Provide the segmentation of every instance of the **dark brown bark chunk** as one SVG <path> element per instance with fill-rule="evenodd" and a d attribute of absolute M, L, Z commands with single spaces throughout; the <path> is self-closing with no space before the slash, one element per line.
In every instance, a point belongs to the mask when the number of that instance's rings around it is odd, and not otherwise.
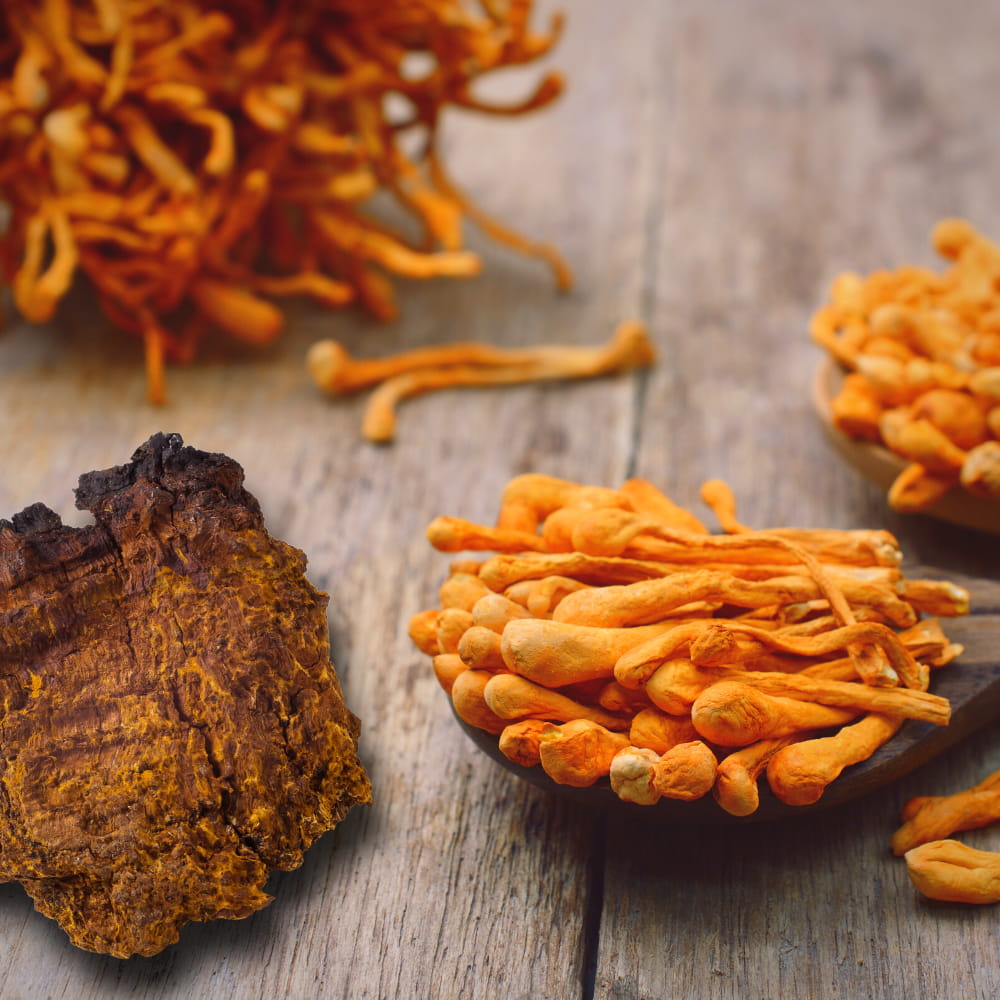
<path fill-rule="evenodd" d="M 93 512 L 95 525 L 72 529 L 40 503 L 0 523 L 0 881 L 21 881 L 41 912 L 57 920 L 77 946 L 120 957 L 154 954 L 175 941 L 187 921 L 244 917 L 271 901 L 263 887 L 272 869 L 295 869 L 313 840 L 340 821 L 353 804 L 370 801 L 370 783 L 356 753 L 360 724 L 345 706 L 329 654 L 326 596 L 307 582 L 304 553 L 268 535 L 257 501 L 243 489 L 243 471 L 234 460 L 186 447 L 178 436 L 159 434 L 138 449 L 126 465 L 80 477 L 76 506 Z"/>

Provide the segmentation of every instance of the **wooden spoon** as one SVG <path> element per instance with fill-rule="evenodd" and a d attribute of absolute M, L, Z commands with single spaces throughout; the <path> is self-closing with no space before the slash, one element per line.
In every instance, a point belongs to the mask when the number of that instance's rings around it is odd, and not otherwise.
<path fill-rule="evenodd" d="M 817 371 L 813 381 L 812 392 L 813 402 L 829 441 L 840 455 L 886 492 L 898 476 L 909 465 L 904 459 L 880 444 L 852 439 L 834 426 L 832 419 L 832 402 L 839 392 L 845 372 L 833 358 L 827 358 Z M 979 531 L 1000 534 L 1000 501 L 977 497 L 960 486 L 956 486 L 937 502 L 920 513 Z"/>
<path fill-rule="evenodd" d="M 606 780 L 588 788 L 580 789 L 554 783 L 538 766 L 529 769 L 510 762 L 498 749 L 497 737 L 457 721 L 480 749 L 520 778 L 549 791 L 593 807 L 628 813 L 634 820 L 670 823 L 740 823 L 793 818 L 826 809 L 874 792 L 932 759 L 992 720 L 1000 719 L 1000 581 L 964 578 L 927 567 L 906 566 L 908 578 L 945 578 L 968 588 L 971 596 L 971 614 L 942 620 L 948 638 L 966 647 L 961 657 L 932 674 L 931 691 L 949 699 L 953 710 L 950 724 L 945 727 L 909 720 L 891 740 L 866 761 L 847 768 L 816 804 L 809 806 L 788 806 L 772 795 L 764 779 L 760 783 L 760 808 L 748 817 L 734 817 L 722 810 L 710 795 L 691 803 L 665 799 L 653 806 L 640 806 L 619 800 Z"/>

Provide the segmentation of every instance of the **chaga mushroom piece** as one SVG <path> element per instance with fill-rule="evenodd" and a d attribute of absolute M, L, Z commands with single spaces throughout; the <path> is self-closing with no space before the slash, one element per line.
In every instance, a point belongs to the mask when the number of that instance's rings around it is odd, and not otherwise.
<path fill-rule="evenodd" d="M 310 844 L 372 793 L 357 752 L 360 723 L 346 708 L 329 654 L 326 596 L 307 582 L 304 553 L 268 535 L 257 501 L 243 489 L 243 469 L 229 458 L 185 447 L 179 436 L 159 434 L 138 449 L 129 464 L 80 477 L 76 506 L 94 513 L 95 525 L 72 529 L 40 503 L 0 523 L 0 881 L 19 880 L 43 913 L 57 921 L 77 946 L 118 957 L 154 954 L 175 941 L 187 921 L 245 917 L 271 901 L 263 888 L 271 870 L 296 868 Z"/>

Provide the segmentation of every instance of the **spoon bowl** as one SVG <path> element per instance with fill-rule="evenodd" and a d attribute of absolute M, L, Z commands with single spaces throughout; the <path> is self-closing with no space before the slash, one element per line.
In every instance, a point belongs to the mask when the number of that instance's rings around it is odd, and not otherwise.
<path fill-rule="evenodd" d="M 692 802 L 662 799 L 654 805 L 642 806 L 619 800 L 606 779 L 584 789 L 555 783 L 539 766 L 527 768 L 509 761 L 498 748 L 498 737 L 455 719 L 480 750 L 521 779 L 537 787 L 593 808 L 625 814 L 637 820 L 674 824 L 731 824 L 792 819 L 842 804 L 881 789 L 934 758 L 990 722 L 1000 718 L 1000 582 L 983 579 L 964 578 L 928 567 L 906 566 L 908 577 L 946 578 L 970 590 L 971 614 L 945 621 L 945 630 L 950 640 L 964 645 L 964 652 L 956 660 L 932 674 L 931 691 L 948 699 L 952 708 L 951 722 L 945 727 L 909 719 L 889 742 L 878 749 L 869 759 L 846 768 L 815 805 L 789 806 L 772 795 L 765 778 L 759 782 L 760 807 L 747 817 L 736 817 L 724 811 L 710 795 Z"/>
<path fill-rule="evenodd" d="M 838 394 L 845 375 L 844 369 L 832 358 L 827 358 L 817 370 L 812 385 L 813 403 L 829 441 L 841 457 L 886 492 L 898 476 L 910 463 L 882 445 L 868 441 L 855 440 L 842 432 L 834 425 L 832 417 L 832 402 Z M 992 500 L 973 495 L 957 484 L 944 496 L 921 512 L 928 516 L 967 528 L 993 534 L 1000 534 L 1000 500 Z"/>

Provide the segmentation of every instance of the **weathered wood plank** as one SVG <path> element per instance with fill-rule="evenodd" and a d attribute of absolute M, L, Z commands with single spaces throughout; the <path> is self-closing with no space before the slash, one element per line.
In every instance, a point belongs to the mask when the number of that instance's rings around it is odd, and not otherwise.
<path fill-rule="evenodd" d="M 0 979 L 5 1000 L 40 996 L 249 997 L 566 996 L 579 992 L 584 975 L 589 871 L 594 862 L 594 818 L 577 814 L 507 776 L 476 750 L 456 727 L 427 662 L 405 636 L 409 615 L 433 602 L 449 561 L 426 544 L 423 528 L 439 512 L 489 519 L 507 479 L 526 468 L 608 480 L 623 478 L 629 460 L 635 410 L 635 382 L 627 378 L 570 386 L 445 393 L 404 403 L 397 444 L 384 450 L 365 445 L 357 436 L 362 400 L 330 402 L 314 391 L 303 369 L 304 347 L 318 336 L 337 336 L 358 355 L 374 355 L 426 343 L 467 337 L 510 346 L 557 341 L 590 344 L 606 340 L 617 321 L 640 312 L 635 276 L 641 251 L 645 193 L 622 181 L 622 165 L 643 161 L 643 67 L 613 80 L 591 79 L 552 111 L 523 122 L 455 120 L 447 139 L 453 172 L 485 207 L 525 231 L 565 247 L 580 277 L 578 291 L 560 297 L 544 267 L 472 237 L 487 258 L 486 274 L 472 283 L 405 287 L 400 322 L 386 328 L 352 315 L 298 314 L 289 335 L 265 358 L 224 355 L 169 373 L 170 406 L 159 412 L 145 406 L 141 360 L 129 341 L 111 338 L 82 292 L 47 330 L 12 329 L 0 340 L 1 510 L 5 516 L 38 499 L 75 521 L 71 492 L 79 472 L 120 462 L 155 429 L 178 431 L 194 447 L 225 452 L 241 462 L 273 532 L 308 552 L 311 580 L 330 593 L 335 659 L 349 706 L 363 719 L 362 753 L 372 777 L 376 801 L 314 847 L 301 871 L 275 876 L 275 903 L 246 921 L 187 928 L 179 944 L 153 959 L 121 962 L 76 952 L 53 924 L 37 916 L 17 887 L 4 887 L 0 912 Z M 615 11 L 594 4 L 576 15 L 555 62 L 595 65 L 606 38 L 614 32 L 630 47 L 641 44 L 643 25 L 618 26 Z M 600 158 L 591 144 L 599 134 L 614 142 L 614 158 Z M 502 86 L 521 91 L 534 72 Z"/>
<path fill-rule="evenodd" d="M 729 481 L 750 525 L 883 526 L 897 533 L 911 558 L 997 578 L 998 542 L 945 525 L 891 514 L 880 492 L 841 462 L 823 438 L 808 399 L 809 380 L 821 357 L 805 335 L 809 316 L 840 269 L 865 271 L 911 261 L 935 265 L 926 237 L 937 218 L 961 213 L 994 232 L 999 219 L 981 167 L 1000 153 L 998 134 L 976 126 L 1000 77 L 988 48 L 999 12 L 981 5 L 959 24 L 936 4 L 879 2 L 833 6 L 766 3 L 727 6 L 681 3 L 658 22 L 662 70 L 649 86 L 662 95 L 662 211 L 655 213 L 657 271 L 651 321 L 673 363 L 650 374 L 637 472 L 666 485 L 680 502 L 696 503 L 699 482 L 716 475 Z M 1000 764 L 995 726 L 888 789 L 814 819 L 728 830 L 646 830 L 610 823 L 595 997 L 956 996 L 991 997 L 1000 985 L 992 914 L 922 902 L 887 847 L 900 804 L 909 796 L 968 787 Z M 981 831 L 962 839 L 997 848 L 1000 831 Z"/>

